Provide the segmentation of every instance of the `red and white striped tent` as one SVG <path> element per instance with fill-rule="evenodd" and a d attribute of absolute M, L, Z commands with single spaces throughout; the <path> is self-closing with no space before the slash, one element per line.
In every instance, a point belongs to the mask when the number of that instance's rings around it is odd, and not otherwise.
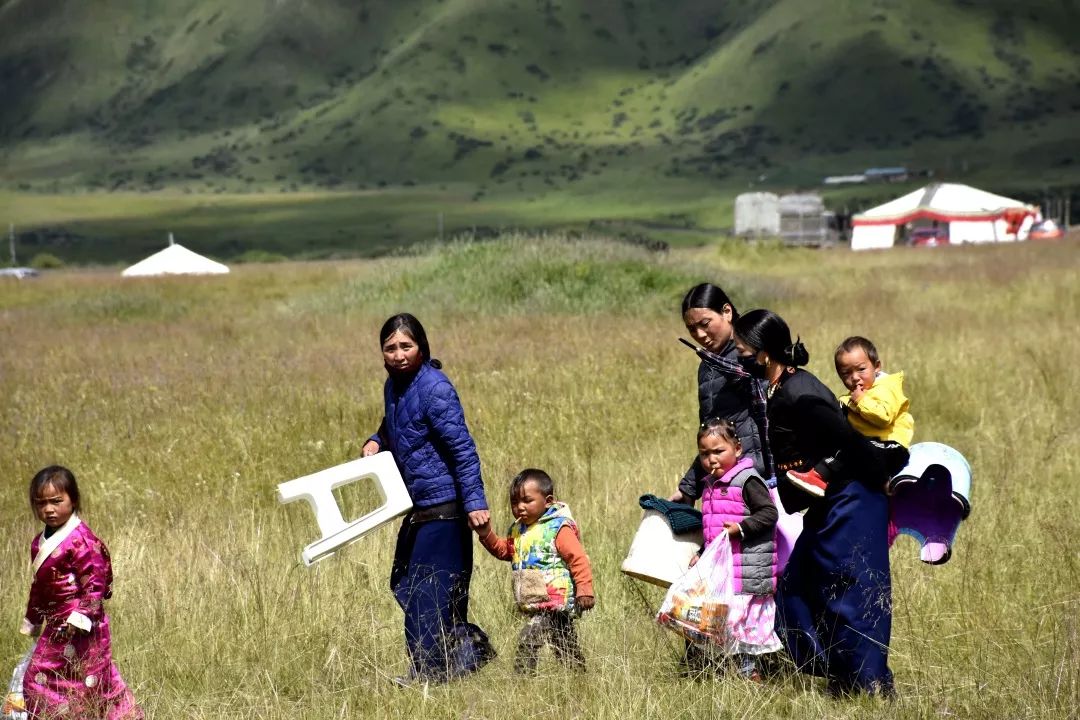
<path fill-rule="evenodd" d="M 1019 201 L 987 192 L 963 184 L 935 183 L 852 217 L 851 249 L 856 250 L 892 247 L 898 235 L 897 228 L 918 221 L 936 221 L 940 224 L 947 224 L 949 243 L 977 243 L 1025 240 L 1032 225 L 1040 217 L 1038 208 Z"/>

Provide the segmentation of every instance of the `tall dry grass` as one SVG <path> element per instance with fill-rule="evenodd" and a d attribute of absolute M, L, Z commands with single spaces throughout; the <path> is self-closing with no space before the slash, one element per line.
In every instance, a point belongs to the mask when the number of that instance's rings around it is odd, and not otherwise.
<path fill-rule="evenodd" d="M 15 631 L 27 598 L 26 545 L 37 530 L 24 497 L 32 472 L 53 461 L 69 465 L 81 479 L 87 521 L 109 544 L 115 561 L 114 650 L 122 671 L 152 718 L 543 717 L 879 717 L 1077 718 L 1080 656 L 1077 499 L 1080 441 L 1077 247 L 1073 243 L 857 254 L 727 246 L 654 257 L 616 244 L 512 240 L 435 249 L 422 255 L 352 263 L 243 267 L 226 278 L 131 281 L 100 272 L 64 273 L 0 285 L 0 469 L 2 624 L 0 665 L 11 665 L 27 644 Z M 692 457 L 696 418 L 695 357 L 674 340 L 684 332 L 676 310 L 682 291 L 701 279 L 725 284 L 743 309 L 765 304 L 783 314 L 811 349 L 811 369 L 835 388 L 830 349 L 854 331 L 877 341 L 888 367 L 907 371 L 919 439 L 947 442 L 964 452 L 975 470 L 973 509 L 947 566 L 924 567 L 907 537 L 892 550 L 895 600 L 892 658 L 900 697 L 896 702 L 827 700 L 814 680 L 790 675 L 758 688 L 730 678 L 694 683 L 677 677 L 678 642 L 650 621 L 660 593 L 621 576 L 618 567 L 637 525 L 639 494 L 671 490 Z M 389 682 L 405 665 L 400 613 L 386 588 L 395 530 L 386 527 L 309 570 L 299 564 L 299 550 L 317 534 L 307 508 L 275 504 L 276 483 L 356 457 L 381 413 L 382 368 L 375 334 L 385 315 L 405 308 L 420 316 L 459 391 L 478 446 L 496 525 L 507 525 L 506 481 L 526 464 L 546 468 L 580 520 L 597 579 L 598 607 L 580 622 L 590 671 L 576 676 L 546 660 L 538 680 L 523 682 L 509 670 L 519 620 L 510 607 L 507 567 L 478 551 L 472 598 L 472 618 L 489 631 L 502 656 L 477 676 L 445 687 L 401 690 Z M 373 500 L 355 489 L 344 500 L 357 515 Z"/>

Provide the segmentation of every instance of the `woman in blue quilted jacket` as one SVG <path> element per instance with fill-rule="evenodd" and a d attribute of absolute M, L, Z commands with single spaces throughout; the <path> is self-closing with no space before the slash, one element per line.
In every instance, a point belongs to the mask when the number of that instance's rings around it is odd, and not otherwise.
<path fill-rule="evenodd" d="M 384 416 L 377 432 L 365 444 L 361 452 L 365 457 L 383 450 L 393 453 L 415 508 L 404 519 L 398 537 L 390 584 L 405 617 L 405 637 L 411 661 L 409 676 L 397 679 L 402 685 L 417 681 L 441 682 L 476 671 L 494 655 L 484 632 L 467 621 L 470 579 L 473 565 L 471 528 L 478 528 L 490 520 L 481 477 L 479 459 L 455 388 L 431 355 L 425 329 L 413 315 L 405 313 L 388 318 L 380 332 L 380 342 L 388 378 L 384 387 Z"/>

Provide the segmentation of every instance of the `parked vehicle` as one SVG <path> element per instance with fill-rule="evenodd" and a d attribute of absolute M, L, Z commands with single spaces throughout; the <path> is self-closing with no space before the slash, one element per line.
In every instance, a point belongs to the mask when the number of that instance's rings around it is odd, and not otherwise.
<path fill-rule="evenodd" d="M 914 247 L 935 247 L 949 244 L 949 239 L 947 227 L 937 226 L 927 226 L 912 229 L 909 234 L 909 244 Z"/>
<path fill-rule="evenodd" d="M 1040 240 L 1057 239 L 1064 236 L 1064 230 L 1056 223 L 1053 220 L 1047 219 L 1033 225 L 1029 232 L 1028 239 L 1035 240 Z"/>
<path fill-rule="evenodd" d="M 35 269 L 27 267 L 15 267 L 11 268 L 0 268 L 0 277 L 12 277 L 18 279 L 31 278 L 39 276 L 40 272 Z"/>

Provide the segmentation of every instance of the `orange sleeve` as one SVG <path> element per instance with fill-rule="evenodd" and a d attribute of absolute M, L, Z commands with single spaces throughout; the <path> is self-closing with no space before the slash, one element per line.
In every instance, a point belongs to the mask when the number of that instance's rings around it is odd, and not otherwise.
<path fill-rule="evenodd" d="M 576 532 L 571 528 L 564 525 L 556 535 L 555 546 L 559 555 L 568 565 L 575 587 L 575 597 L 589 596 L 594 598 L 593 582 L 590 561 Z"/>
<path fill-rule="evenodd" d="M 512 539 L 508 538 L 503 538 L 493 531 L 489 531 L 487 534 L 480 538 L 480 542 L 489 553 L 498 559 L 508 561 L 512 559 L 514 547 Z"/>

